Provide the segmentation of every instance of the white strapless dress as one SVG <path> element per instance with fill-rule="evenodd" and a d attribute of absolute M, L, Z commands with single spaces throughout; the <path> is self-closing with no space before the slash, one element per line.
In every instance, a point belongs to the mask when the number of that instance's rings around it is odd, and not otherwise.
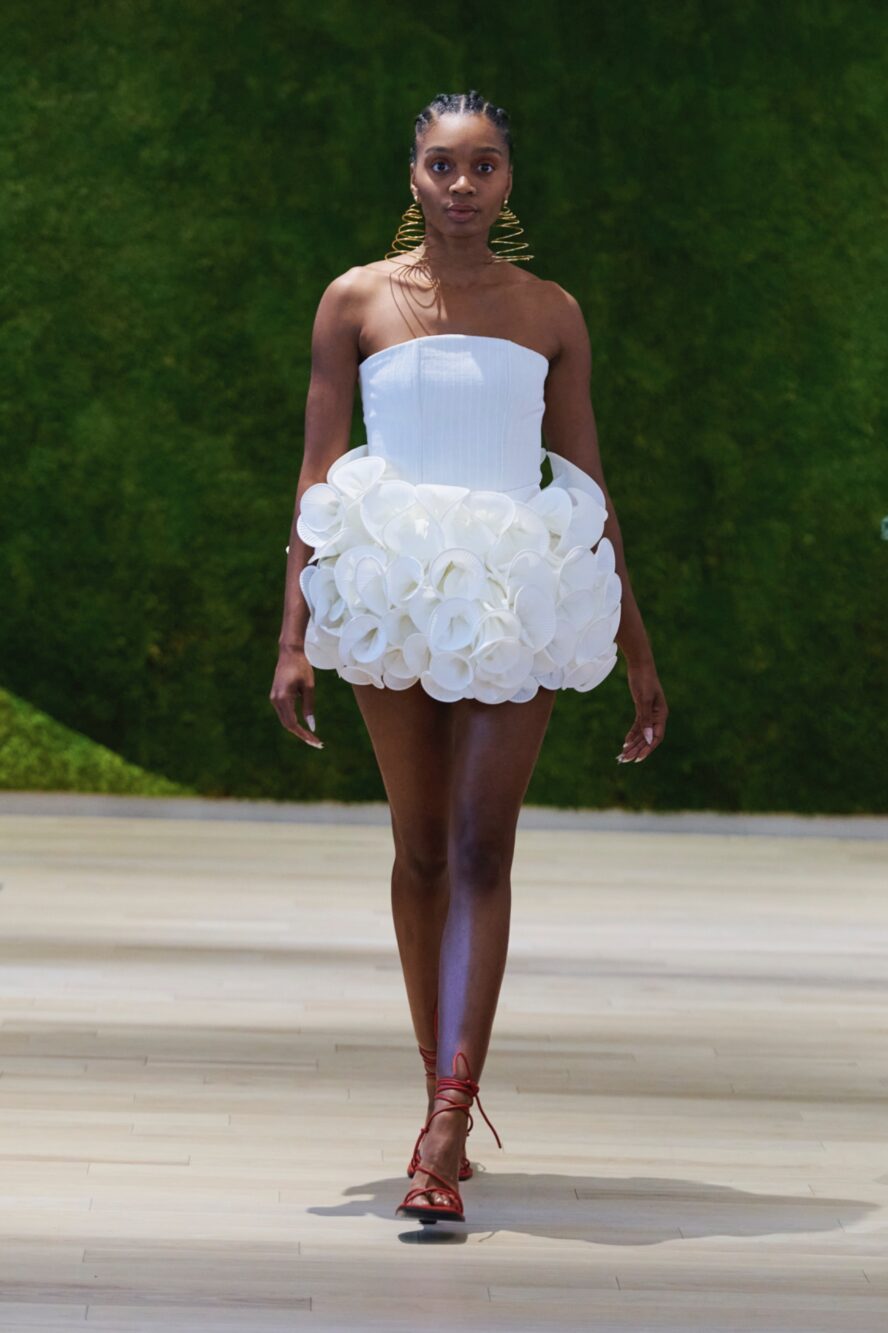
<path fill-rule="evenodd" d="M 504 338 L 452 333 L 413 338 L 371 355 L 358 366 L 367 442 L 337 457 L 322 481 L 304 490 L 297 519 L 297 535 L 315 550 L 301 575 L 301 587 L 310 611 L 304 650 L 313 667 L 333 669 L 347 681 L 401 691 L 419 682 L 428 695 L 447 703 L 466 697 L 489 703 L 530 701 L 541 687 L 587 691 L 599 684 L 615 666 L 622 591 L 611 542 L 601 535 L 607 514 L 603 490 L 589 474 L 540 443 L 548 360 L 536 351 Z M 554 480 L 541 486 L 541 464 L 548 455 Z"/>

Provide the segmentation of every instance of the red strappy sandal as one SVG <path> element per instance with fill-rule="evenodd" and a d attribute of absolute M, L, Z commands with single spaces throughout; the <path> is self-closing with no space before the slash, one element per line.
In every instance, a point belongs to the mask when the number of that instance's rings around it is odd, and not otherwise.
<path fill-rule="evenodd" d="M 426 1074 L 432 1077 L 436 1075 L 437 1048 L 424 1048 L 419 1044 L 418 1048 L 422 1058 Z M 420 1159 L 420 1144 L 426 1132 L 427 1126 L 423 1126 L 419 1132 L 407 1170 L 408 1177 L 413 1178 Z M 465 1154 L 461 1161 L 457 1178 L 462 1181 L 472 1178 L 473 1170 L 469 1158 Z M 438 1002 L 436 1001 L 434 1011 L 434 1032 L 436 1043 L 438 1036 Z"/>
<path fill-rule="evenodd" d="M 440 1220 L 461 1222 L 465 1220 L 462 1200 L 457 1185 L 452 1183 L 424 1164 L 420 1158 L 416 1167 L 440 1184 L 411 1188 L 397 1209 L 395 1215 L 418 1220 L 424 1224 L 436 1223 Z M 468 1076 L 464 1079 L 453 1076 L 440 1077 L 436 1081 L 436 1099 L 445 1100 L 449 1105 L 431 1111 L 424 1128 L 427 1132 L 433 1117 L 451 1109 L 464 1110 L 468 1117 L 467 1135 L 472 1128 L 473 1120 L 470 1109 L 473 1101 L 477 1100 L 478 1108 L 493 1133 L 500 1148 L 502 1144 L 497 1132 L 485 1113 L 478 1096 L 479 1086 L 472 1078 L 470 1070 Z M 421 1195 L 442 1194 L 449 1200 L 445 1205 L 415 1202 Z M 469 1095 L 469 1102 L 454 1101 L 446 1096 L 446 1089 L 457 1090 Z M 469 1070 L 468 1062 L 464 1052 L 458 1051 L 454 1057 L 453 1064 L 461 1057 Z"/>

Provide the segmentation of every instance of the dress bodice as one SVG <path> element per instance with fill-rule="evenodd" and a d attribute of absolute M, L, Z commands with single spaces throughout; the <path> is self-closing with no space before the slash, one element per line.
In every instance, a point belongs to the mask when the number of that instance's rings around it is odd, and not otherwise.
<path fill-rule="evenodd" d="M 504 491 L 519 499 L 539 486 L 544 449 L 541 444 L 541 423 L 545 407 L 544 386 L 550 364 L 542 354 L 509 339 L 470 334 L 448 333 L 413 338 L 370 355 L 358 365 L 368 455 L 386 458 L 404 479 L 416 483 L 438 483 Z"/>

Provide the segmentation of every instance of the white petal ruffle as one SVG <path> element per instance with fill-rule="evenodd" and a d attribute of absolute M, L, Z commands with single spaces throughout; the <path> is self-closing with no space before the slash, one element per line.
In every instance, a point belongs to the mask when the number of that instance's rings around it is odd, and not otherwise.
<path fill-rule="evenodd" d="M 442 702 L 471 697 L 487 703 L 530 701 L 540 687 L 586 691 L 598 685 L 615 666 L 622 591 L 611 542 L 602 535 L 607 514 L 604 494 L 593 478 L 556 452 L 541 449 L 552 465 L 553 482 L 520 500 L 504 492 L 404 480 L 385 458 L 369 455 L 367 443 L 347 451 L 328 470 L 326 479 L 303 492 L 296 532 L 314 551 L 299 580 L 311 613 L 305 639 L 305 654 L 314 667 L 334 669 L 347 681 L 404 690 L 419 681 L 428 694 Z"/>

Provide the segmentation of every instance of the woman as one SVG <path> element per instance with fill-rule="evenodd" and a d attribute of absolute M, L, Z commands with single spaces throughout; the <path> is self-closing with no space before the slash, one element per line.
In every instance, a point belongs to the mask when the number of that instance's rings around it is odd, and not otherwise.
<path fill-rule="evenodd" d="M 507 113 L 473 92 L 439 95 L 416 117 L 410 160 L 411 206 L 387 258 L 347 270 L 324 290 L 313 328 L 304 453 L 290 542 L 279 659 L 270 698 L 286 730 L 319 749 L 314 720 L 314 667 L 333 669 L 350 682 L 372 743 L 388 798 L 396 853 L 392 874 L 392 912 L 413 1023 L 427 1075 L 428 1113 L 408 1169 L 415 1183 L 397 1212 L 424 1221 L 465 1220 L 457 1182 L 472 1175 L 464 1149 L 506 963 L 511 901 L 510 875 L 518 816 L 559 688 L 590 689 L 609 673 L 622 647 L 636 715 L 617 760 L 641 762 L 663 741 L 667 709 L 645 630 L 630 588 L 617 520 L 603 477 L 589 392 L 590 348 L 582 311 L 565 289 L 519 268 L 521 244 L 488 238 L 494 223 L 518 224 L 508 207 L 514 157 Z M 368 444 L 349 449 L 355 379 L 360 381 Z M 548 454 L 554 481 L 540 486 L 540 462 Z M 424 223 L 424 234 L 406 234 L 413 220 Z M 298 695 L 309 731 L 295 717 Z"/>

